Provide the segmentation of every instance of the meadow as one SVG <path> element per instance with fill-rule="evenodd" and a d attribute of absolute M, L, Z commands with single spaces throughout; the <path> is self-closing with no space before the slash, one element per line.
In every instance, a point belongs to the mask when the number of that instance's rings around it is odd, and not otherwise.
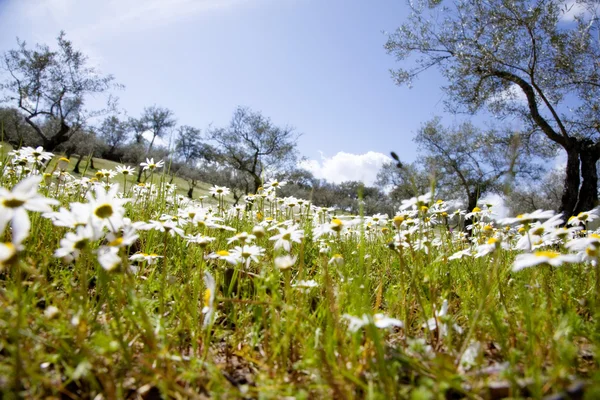
<path fill-rule="evenodd" d="M 450 210 L 446 202 L 429 193 L 403 201 L 396 215 L 347 215 L 335 210 L 315 207 L 307 200 L 277 197 L 277 189 L 286 183 L 269 179 L 258 192 L 233 207 L 226 186 L 205 187 L 208 196 L 190 201 L 171 181 L 161 160 L 148 160 L 140 166 L 96 165 L 99 169 L 82 176 L 70 173 L 73 162 L 38 149 L 24 148 L 3 153 L 0 182 L 0 389 L 6 398 L 122 399 L 267 398 L 457 399 L 462 398 L 600 398 L 597 351 L 600 341 L 600 232 L 586 228 L 599 215 L 595 209 L 569 219 L 546 210 L 495 220 L 493 206 L 483 204 L 472 210 Z M 132 178 L 140 167 L 146 169 L 141 185 Z M 457 223 L 467 221 L 468 231 L 457 228 Z"/>

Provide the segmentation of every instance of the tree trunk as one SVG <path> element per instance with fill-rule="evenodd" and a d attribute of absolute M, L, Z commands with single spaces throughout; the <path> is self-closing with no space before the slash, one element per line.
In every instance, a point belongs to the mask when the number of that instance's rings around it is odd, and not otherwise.
<path fill-rule="evenodd" d="M 93 156 L 90 156 L 90 161 L 89 166 L 90 164 L 90 169 L 94 170 L 96 169 L 94 165 L 94 160 Z"/>
<path fill-rule="evenodd" d="M 63 122 L 59 131 L 55 135 L 50 138 L 45 138 L 43 142 L 44 142 L 44 146 L 43 146 L 46 151 L 52 151 L 61 144 L 69 140 L 68 134 L 71 128 Z"/>
<path fill-rule="evenodd" d="M 567 159 L 566 174 L 564 182 L 564 189 L 562 194 L 560 211 L 566 219 L 573 215 L 577 203 L 580 181 L 580 162 L 579 153 L 576 148 L 573 146 L 566 149 L 567 153 Z"/>
<path fill-rule="evenodd" d="M 600 156 L 598 151 L 591 141 L 585 141 L 579 150 L 579 156 L 581 164 L 581 171 L 582 183 L 579 192 L 576 206 L 573 214 L 577 215 L 578 213 L 591 210 L 598 205 L 598 176 L 596 164 Z"/>
<path fill-rule="evenodd" d="M 253 174 L 254 186 L 254 193 L 257 193 L 259 188 L 262 186 L 262 181 L 260 177 L 260 176 Z"/>
<path fill-rule="evenodd" d="M 81 162 L 83 158 L 80 154 L 77 162 L 73 170 L 74 173 L 80 174 L 80 172 L 79 167 Z"/>

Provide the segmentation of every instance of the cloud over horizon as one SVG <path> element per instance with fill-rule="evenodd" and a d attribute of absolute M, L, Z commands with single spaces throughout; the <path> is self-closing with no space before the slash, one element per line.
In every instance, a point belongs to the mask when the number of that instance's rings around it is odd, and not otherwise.
<path fill-rule="evenodd" d="M 321 156 L 321 160 L 305 160 L 300 162 L 300 166 L 311 172 L 316 178 L 323 179 L 336 184 L 346 181 L 361 181 L 366 185 L 373 185 L 376 179 L 377 174 L 384 164 L 393 160 L 390 157 L 382 153 L 371 151 L 363 154 L 355 154 L 343 152 L 339 152 L 331 157 Z"/>

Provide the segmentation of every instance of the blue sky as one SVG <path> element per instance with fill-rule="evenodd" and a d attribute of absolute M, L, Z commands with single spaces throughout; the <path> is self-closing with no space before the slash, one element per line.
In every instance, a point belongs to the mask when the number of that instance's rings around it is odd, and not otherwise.
<path fill-rule="evenodd" d="M 428 73 L 416 82 L 413 89 L 395 86 L 388 70 L 398 64 L 383 48 L 386 38 L 385 31 L 392 32 L 406 18 L 407 8 L 403 0 L 48 0 L 0 0 L 0 52 L 16 47 L 16 36 L 30 43 L 45 43 L 53 46 L 61 28 L 103 73 L 111 73 L 126 89 L 119 92 L 120 106 L 132 116 L 138 116 L 145 106 L 156 104 L 173 110 L 179 123 L 206 129 L 209 125 L 222 126 L 227 124 L 236 106 L 241 105 L 260 111 L 278 125 L 293 125 L 302 135 L 299 141 L 299 152 L 310 160 L 305 164 L 318 176 L 334 181 L 362 179 L 370 183 L 381 164 L 394 149 L 404 161 L 414 161 L 417 151 L 411 139 L 421 124 L 435 115 L 444 115 L 442 81 L 437 73 Z M 455 117 L 445 116 L 444 122 L 453 123 Z"/>

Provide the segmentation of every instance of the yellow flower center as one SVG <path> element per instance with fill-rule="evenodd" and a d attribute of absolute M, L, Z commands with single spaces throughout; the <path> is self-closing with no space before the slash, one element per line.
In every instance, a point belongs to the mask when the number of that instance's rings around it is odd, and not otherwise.
<path fill-rule="evenodd" d="M 94 214 L 99 218 L 104 219 L 108 218 L 112 216 L 114 212 L 112 206 L 109 204 L 103 204 L 95 209 Z"/>
<path fill-rule="evenodd" d="M 551 251 L 538 251 L 533 254 L 537 257 L 555 258 L 557 257 L 561 254 L 560 253 Z"/>
<path fill-rule="evenodd" d="M 211 290 L 207 288 L 204 293 L 204 306 L 208 307 L 210 306 Z"/>
<path fill-rule="evenodd" d="M 3 205 L 8 208 L 16 208 L 21 207 L 24 203 L 25 205 L 25 201 L 20 199 L 14 198 L 3 199 Z"/>
<path fill-rule="evenodd" d="M 487 244 L 490 245 L 494 244 L 494 245 L 498 243 L 499 242 L 497 238 L 493 237 L 489 239 L 488 238 Z"/>
<path fill-rule="evenodd" d="M 121 237 L 115 239 L 109 243 L 109 246 L 117 247 L 121 245 L 123 242 L 123 238 Z"/>
<path fill-rule="evenodd" d="M 84 240 L 80 240 L 74 243 L 74 249 L 81 250 L 85 248 L 87 244 L 88 240 L 86 239 L 82 239 Z"/>
<path fill-rule="evenodd" d="M 544 229 L 541 225 L 540 227 L 535 228 L 532 232 L 533 235 L 537 235 L 539 236 L 543 234 L 544 233 Z"/>
<path fill-rule="evenodd" d="M 587 247 L 585 251 L 588 256 L 596 258 L 597 256 L 598 258 L 598 249 L 594 247 Z"/>

